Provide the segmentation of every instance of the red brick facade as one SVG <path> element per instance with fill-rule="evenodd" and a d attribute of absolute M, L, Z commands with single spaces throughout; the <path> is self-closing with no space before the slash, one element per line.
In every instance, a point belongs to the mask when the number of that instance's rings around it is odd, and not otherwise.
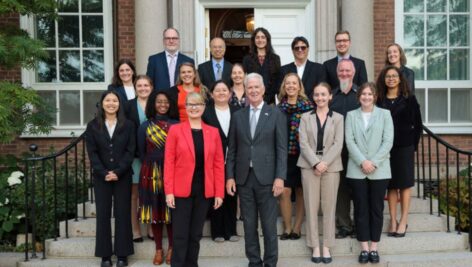
<path fill-rule="evenodd" d="M 117 15 L 117 25 L 114 25 L 117 29 L 118 59 L 125 58 L 131 59 L 135 63 L 135 11 L 134 0 L 118 0 Z"/>
<path fill-rule="evenodd" d="M 12 70 L 7 70 L 0 66 L 0 80 L 5 81 L 5 80 L 10 81 L 21 81 L 21 72 L 20 67 L 17 67 Z M 10 13 L 12 14 L 3 15 L 0 19 L 0 27 L 4 27 L 7 25 L 19 25 L 19 15 L 14 13 Z"/>
<path fill-rule="evenodd" d="M 394 0 L 375 0 L 374 3 L 374 66 L 375 78 L 378 74 L 381 71 L 385 64 L 385 49 L 387 45 L 395 41 L 395 15 Z"/>

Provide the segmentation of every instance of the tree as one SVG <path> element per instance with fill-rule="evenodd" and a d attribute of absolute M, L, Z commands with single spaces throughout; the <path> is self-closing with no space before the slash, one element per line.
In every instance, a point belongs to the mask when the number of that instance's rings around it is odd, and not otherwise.
<path fill-rule="evenodd" d="M 32 88 L 25 88 L 18 82 L 14 82 L 0 81 L 0 143 L 7 143 L 12 141 L 18 135 L 22 133 L 33 134 L 46 134 L 50 132 L 53 119 L 52 115 L 55 111 L 52 107 L 48 107 L 40 96 Z M 0 27 L 0 65 L 5 69 L 14 69 L 19 67 L 31 69 L 35 67 L 38 61 L 46 59 L 48 55 L 43 49 L 44 45 L 41 41 L 31 38 L 26 31 L 20 29 L 18 23 Z M 43 16 L 55 19 L 57 17 L 56 12 L 57 4 L 56 0 L 0 0 L 0 17 L 12 14 L 18 14 L 28 16 Z"/>

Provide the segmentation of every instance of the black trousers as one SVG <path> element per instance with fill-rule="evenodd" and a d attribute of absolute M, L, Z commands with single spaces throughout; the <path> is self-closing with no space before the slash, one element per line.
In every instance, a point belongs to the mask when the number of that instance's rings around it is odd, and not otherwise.
<path fill-rule="evenodd" d="M 211 209 L 210 213 L 211 225 L 211 235 L 213 239 L 218 237 L 222 237 L 228 240 L 232 236 L 237 235 L 236 228 L 236 220 L 237 200 L 237 196 L 231 196 L 225 193 L 224 201 L 222 206 L 217 210 Z"/>
<path fill-rule="evenodd" d="M 341 154 L 343 166 L 343 171 L 340 172 L 340 180 L 337 197 L 335 217 L 336 217 L 336 229 L 344 229 L 348 231 L 353 231 L 353 224 L 350 216 L 352 195 L 351 188 L 348 184 L 346 178 L 346 174 L 348 159 L 348 151 L 345 144 Z"/>
<path fill-rule="evenodd" d="M 347 178 L 347 182 L 352 189 L 353 195 L 352 193 L 354 204 L 354 216 L 356 227 L 357 240 L 361 242 L 370 241 L 379 242 L 382 230 L 383 222 L 384 198 L 389 181 L 389 179 L 375 180 L 371 180 L 367 178 L 361 179 L 353 179 Z"/>
<path fill-rule="evenodd" d="M 206 198 L 201 194 L 200 194 L 186 198 L 175 198 L 175 207 L 172 211 L 173 239 L 173 252 L 171 262 L 171 267 L 194 267 L 198 266 L 198 258 L 203 228 L 205 221 L 207 212 L 211 204 L 211 200 Z"/>
<path fill-rule="evenodd" d="M 117 181 L 109 182 L 99 179 L 94 179 L 94 189 L 96 201 L 96 239 L 95 256 L 100 257 L 108 257 L 114 254 L 123 257 L 133 254 L 134 252 L 132 237 L 131 216 L 131 175 Z M 115 221 L 115 227 L 114 246 L 112 246 L 111 220 L 112 210 L 112 202 Z"/>
<path fill-rule="evenodd" d="M 276 222 L 277 222 L 278 210 L 277 199 L 273 196 L 272 185 L 261 185 L 258 181 L 252 168 L 244 185 L 238 185 L 241 209 L 241 214 L 244 222 L 245 252 L 249 262 L 249 267 L 262 267 L 263 265 L 267 267 L 276 267 L 278 259 L 278 244 Z M 264 253 L 263 262 L 261 259 L 261 251 L 259 242 L 258 225 L 258 215 L 259 213 L 264 239 Z"/>

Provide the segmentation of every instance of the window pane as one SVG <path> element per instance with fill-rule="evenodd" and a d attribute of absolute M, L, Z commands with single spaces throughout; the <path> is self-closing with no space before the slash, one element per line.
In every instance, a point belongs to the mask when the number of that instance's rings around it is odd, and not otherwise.
<path fill-rule="evenodd" d="M 446 8 L 446 0 L 428 0 L 427 3 L 427 11 L 430 12 L 444 12 Z"/>
<path fill-rule="evenodd" d="M 446 46 L 447 42 L 447 25 L 446 16 L 444 15 L 430 15 L 429 17 L 428 15 L 427 26 L 427 45 L 430 46 Z"/>
<path fill-rule="evenodd" d="M 56 104 L 56 91 L 37 91 L 38 95 L 43 98 L 43 99 L 47 105 L 56 109 L 57 105 Z M 57 117 L 55 114 L 58 112 L 54 112 L 53 117 L 52 115 L 53 121 L 53 125 L 57 125 Z"/>
<path fill-rule="evenodd" d="M 450 61 L 449 65 L 450 69 L 450 73 L 449 74 L 450 80 L 469 80 L 470 78 L 469 61 L 470 63 L 469 54 L 469 49 L 451 49 L 450 51 L 450 55 L 449 59 Z"/>
<path fill-rule="evenodd" d="M 55 47 L 55 22 L 54 20 L 42 17 L 38 17 L 36 21 L 36 38 L 44 42 L 47 48 L 48 47 Z"/>
<path fill-rule="evenodd" d="M 461 89 L 455 88 L 451 90 L 451 122 L 472 122 L 472 92 L 470 89 Z"/>
<path fill-rule="evenodd" d="M 80 125 L 80 95 L 79 91 L 60 91 L 59 94 L 60 101 L 59 112 L 59 124 L 63 126 L 66 125 Z"/>
<path fill-rule="evenodd" d="M 57 81 L 56 59 L 56 53 L 53 49 L 53 51 L 47 51 L 49 55 L 49 58 L 39 62 L 36 70 L 37 72 L 37 82 L 52 82 Z"/>
<path fill-rule="evenodd" d="M 405 16 L 404 25 L 404 38 L 405 46 L 409 47 L 414 46 L 423 46 L 424 44 L 424 20 L 423 16 Z"/>
<path fill-rule="evenodd" d="M 468 12 L 469 10 L 469 0 L 449 0 L 449 10 L 452 12 Z"/>
<path fill-rule="evenodd" d="M 424 123 L 426 119 L 425 106 L 425 91 L 423 88 L 417 89 L 419 88 L 415 89 L 415 95 L 420 106 L 420 111 L 422 115 L 422 119 Z"/>
<path fill-rule="evenodd" d="M 59 47 L 79 47 L 79 17 L 77 16 L 61 16 L 59 19 L 58 23 L 59 27 Z"/>
<path fill-rule="evenodd" d="M 83 47 L 103 47 L 103 41 L 104 37 L 103 28 L 103 16 L 83 16 L 82 19 L 83 27 L 82 25 Z"/>
<path fill-rule="evenodd" d="M 445 49 L 428 49 L 427 62 L 427 80 L 446 80 L 447 78 L 447 50 Z"/>
<path fill-rule="evenodd" d="M 104 55 L 103 51 L 95 50 L 89 51 L 83 51 L 84 69 L 84 82 L 104 82 Z"/>
<path fill-rule="evenodd" d="M 58 7 L 59 12 L 78 12 L 78 0 L 59 0 Z"/>
<path fill-rule="evenodd" d="M 82 12 L 102 12 L 102 1 L 100 0 L 82 0 Z"/>
<path fill-rule="evenodd" d="M 424 80 L 424 65 L 425 67 L 424 58 L 424 50 L 422 49 L 405 49 L 405 53 L 408 60 L 407 59 L 407 64 L 415 73 L 415 79 L 418 80 Z"/>
<path fill-rule="evenodd" d="M 430 123 L 447 122 L 447 91 L 446 89 L 442 89 L 436 90 L 438 89 L 431 90 L 431 88 L 428 92 L 428 107 L 429 119 L 428 117 Z"/>
<path fill-rule="evenodd" d="M 405 0 L 404 3 L 404 12 L 423 12 L 424 8 L 424 1 L 422 0 Z"/>
<path fill-rule="evenodd" d="M 80 52 L 78 51 L 61 51 L 59 52 L 60 62 L 60 78 L 62 82 L 80 82 Z"/>
<path fill-rule="evenodd" d="M 84 105 L 83 103 L 84 109 L 84 126 L 88 122 L 94 118 L 97 112 L 98 102 L 99 102 L 102 91 L 85 91 L 83 92 L 84 100 Z"/>
<path fill-rule="evenodd" d="M 450 46 L 468 46 L 469 44 L 470 36 L 469 31 L 470 23 L 470 19 L 469 15 L 450 15 L 450 19 L 449 30 L 450 31 L 449 35 L 450 41 L 449 39 Z"/>

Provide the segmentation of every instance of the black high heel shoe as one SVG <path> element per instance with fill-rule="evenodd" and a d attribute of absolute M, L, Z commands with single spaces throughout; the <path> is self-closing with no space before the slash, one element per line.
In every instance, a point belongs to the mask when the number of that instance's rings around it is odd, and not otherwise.
<path fill-rule="evenodd" d="M 389 237 L 395 237 L 396 235 L 396 231 L 392 231 L 394 232 L 388 232 L 387 235 Z M 399 225 L 398 220 L 396 223 L 396 224 L 398 228 L 398 223 Z"/>
<path fill-rule="evenodd" d="M 407 225 L 406 223 L 405 232 L 401 233 L 396 232 L 395 234 L 395 238 L 396 237 L 400 238 L 405 237 L 408 227 L 408 223 Z"/>

